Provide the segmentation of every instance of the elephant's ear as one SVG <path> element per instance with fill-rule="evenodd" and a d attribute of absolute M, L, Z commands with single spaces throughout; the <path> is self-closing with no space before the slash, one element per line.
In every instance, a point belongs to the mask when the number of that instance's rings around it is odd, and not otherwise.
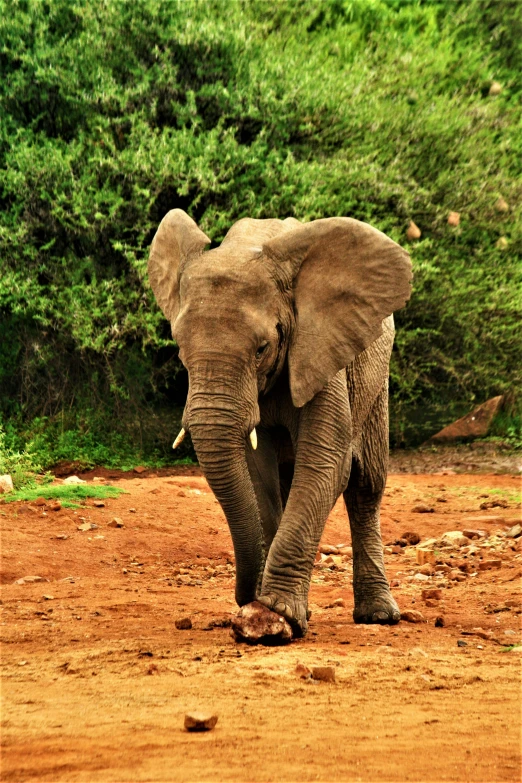
<path fill-rule="evenodd" d="M 179 308 L 179 273 L 185 261 L 190 257 L 201 252 L 210 240 L 199 228 L 195 222 L 182 210 L 175 209 L 168 212 L 161 222 L 152 242 L 148 265 L 149 280 L 156 299 L 166 318 L 171 322 L 176 318 Z"/>
<path fill-rule="evenodd" d="M 291 393 L 294 404 L 299 408 L 310 400 L 339 370 L 347 366 L 381 334 L 383 320 L 406 303 L 410 295 L 411 263 L 407 252 L 382 233 L 366 224 L 350 218 L 320 219 L 281 234 L 264 245 L 264 250 L 285 280 L 293 280 L 296 312 L 296 326 L 288 354 Z"/>

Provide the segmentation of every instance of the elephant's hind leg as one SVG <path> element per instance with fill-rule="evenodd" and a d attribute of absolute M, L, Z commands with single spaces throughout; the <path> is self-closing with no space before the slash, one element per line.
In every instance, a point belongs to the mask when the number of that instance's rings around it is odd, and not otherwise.
<path fill-rule="evenodd" d="M 344 497 L 350 521 L 354 563 L 354 622 L 392 624 L 400 621 L 400 611 L 391 593 L 385 573 L 380 528 L 380 505 L 386 482 L 388 459 L 388 390 L 386 385 L 379 394 L 364 424 L 360 440 L 361 445 L 354 454 L 349 482 Z"/>

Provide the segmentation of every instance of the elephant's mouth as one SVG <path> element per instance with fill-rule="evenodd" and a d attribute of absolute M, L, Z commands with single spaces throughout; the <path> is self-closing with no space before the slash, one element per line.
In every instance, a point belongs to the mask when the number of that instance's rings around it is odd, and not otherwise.
<path fill-rule="evenodd" d="M 182 443 L 187 433 L 183 426 L 174 441 L 172 448 L 175 449 Z M 251 431 L 249 435 L 249 439 L 252 446 L 253 450 L 257 449 L 258 442 L 256 428 L 254 427 Z"/>

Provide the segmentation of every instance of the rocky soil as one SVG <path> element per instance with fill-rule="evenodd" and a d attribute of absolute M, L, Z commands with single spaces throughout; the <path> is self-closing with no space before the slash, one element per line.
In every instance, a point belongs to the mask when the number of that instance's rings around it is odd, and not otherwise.
<path fill-rule="evenodd" d="M 439 474 L 391 474 L 381 513 L 387 571 L 404 618 L 396 627 L 354 625 L 350 615 L 353 607 L 351 544 L 346 514 L 340 501 L 331 514 L 316 561 L 310 597 L 310 635 L 283 647 L 262 647 L 235 643 L 229 626 L 234 615 L 234 559 L 224 516 L 197 469 L 121 475 L 97 470 L 82 478 L 110 481 L 126 491 L 118 499 L 91 501 L 79 510 L 24 503 L 0 505 L 2 605 L 2 780 L 7 781 L 278 781 L 518 781 L 520 777 L 520 689 L 522 536 L 520 532 L 519 478 L 515 475 L 456 473 L 447 465 Z M 188 731 L 186 727 L 202 715 L 209 723 L 206 731 Z"/>

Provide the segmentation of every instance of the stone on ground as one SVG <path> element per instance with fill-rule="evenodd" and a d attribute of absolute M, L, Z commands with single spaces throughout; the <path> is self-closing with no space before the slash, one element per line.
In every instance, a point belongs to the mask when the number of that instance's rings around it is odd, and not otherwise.
<path fill-rule="evenodd" d="M 336 683 L 336 673 L 334 667 L 312 667 L 312 679 L 325 682 L 329 682 Z"/>
<path fill-rule="evenodd" d="M 242 607 L 239 612 L 232 620 L 232 634 L 236 641 L 252 644 L 284 644 L 290 642 L 293 635 L 291 627 L 284 617 L 273 612 L 261 603 L 255 601 Z"/>
<path fill-rule="evenodd" d="M 208 731 L 213 729 L 217 723 L 218 717 L 216 714 L 200 712 L 192 712 L 185 715 L 184 724 L 185 729 L 190 732 L 195 732 Z"/>

